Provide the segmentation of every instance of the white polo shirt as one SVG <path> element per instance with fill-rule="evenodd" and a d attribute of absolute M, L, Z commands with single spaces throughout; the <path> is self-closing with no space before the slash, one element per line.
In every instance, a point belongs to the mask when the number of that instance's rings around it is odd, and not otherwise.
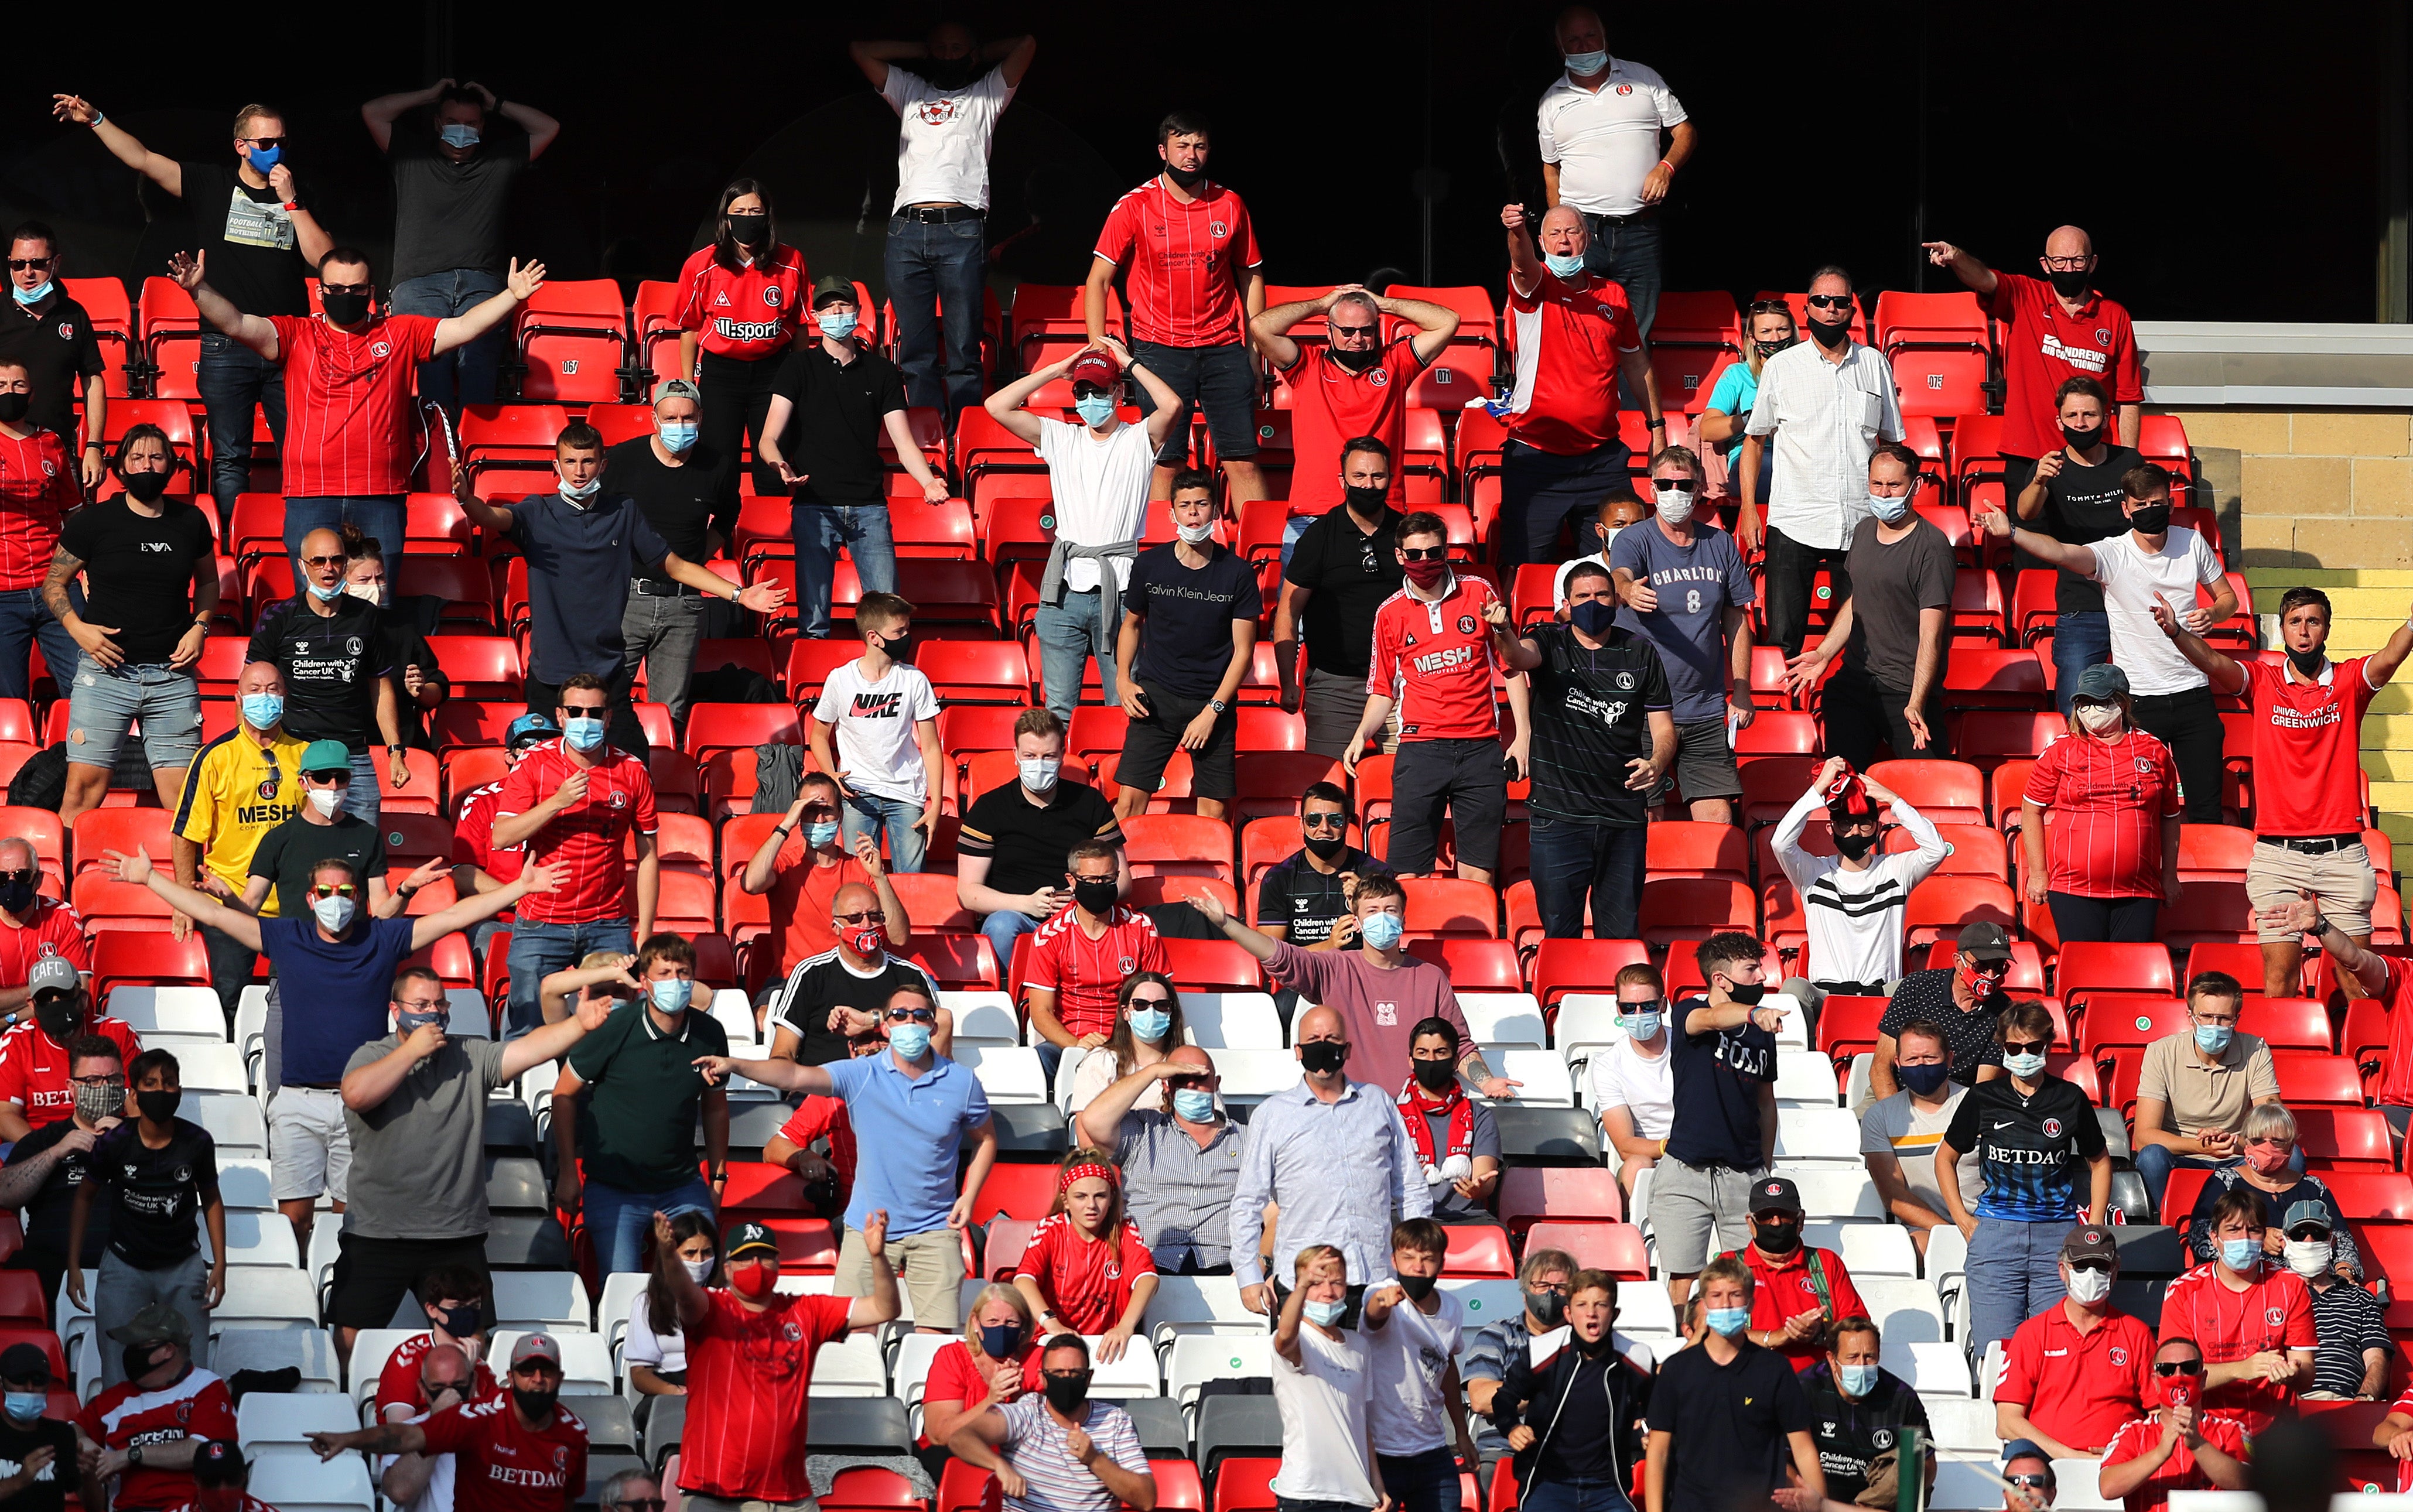
<path fill-rule="evenodd" d="M 2127 675 L 2132 696 L 2166 695 L 2208 687 L 2208 676 L 2190 663 L 2153 620 L 2150 605 L 2157 596 L 2179 615 L 2198 608 L 2197 585 L 2215 587 L 2225 580 L 2220 561 L 2197 530 L 2174 526 L 2168 530 L 2161 551 L 2149 554 L 2139 545 L 2133 531 L 2089 544 L 2097 564 L 2094 580 L 2102 585 L 2113 661 Z"/>
<path fill-rule="evenodd" d="M 942 91 L 917 75 L 891 62 L 881 95 L 901 118 L 898 141 L 898 185 L 893 210 L 913 204 L 952 202 L 985 210 L 989 203 L 989 153 L 998 120 L 1016 91 L 1004 81 L 1001 63 L 964 88 Z"/>
<path fill-rule="evenodd" d="M 1560 200 L 1587 215 L 1631 215 L 1642 211 L 1641 185 L 1661 158 L 1660 132 L 1688 119 L 1681 105 L 1654 69 L 1614 57 L 1599 89 L 1585 89 L 1565 73 L 1544 93 L 1538 108 L 1539 148 L 1543 162 L 1560 167 Z"/>
<path fill-rule="evenodd" d="M 1900 440 L 1904 434 L 1890 364 L 1873 349 L 1853 341 L 1840 363 L 1829 362 L 1814 340 L 1806 338 L 1764 363 L 1747 432 L 1773 447 L 1773 476 L 1769 497 L 1762 500 L 1763 522 L 1797 543 L 1833 551 L 1844 548 L 1860 521 L 1869 518 L 1867 465 L 1878 442 Z"/>

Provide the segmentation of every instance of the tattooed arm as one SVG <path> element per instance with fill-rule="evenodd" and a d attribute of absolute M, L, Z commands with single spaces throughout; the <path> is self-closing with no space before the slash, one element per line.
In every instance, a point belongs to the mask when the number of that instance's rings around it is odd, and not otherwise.
<path fill-rule="evenodd" d="M 124 663 L 123 653 L 110 637 L 117 632 L 117 628 L 96 625 L 83 619 L 73 608 L 67 593 L 67 585 L 82 569 L 85 562 L 70 554 L 63 545 L 55 549 L 53 559 L 40 590 L 42 602 L 82 649 L 83 654 L 104 669 L 111 669 Z"/>

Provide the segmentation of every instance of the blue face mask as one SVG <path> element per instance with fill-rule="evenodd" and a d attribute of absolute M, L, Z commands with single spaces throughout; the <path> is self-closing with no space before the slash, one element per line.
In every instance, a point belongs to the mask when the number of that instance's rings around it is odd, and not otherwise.
<path fill-rule="evenodd" d="M 1856 1399 L 1864 1397 L 1873 1390 L 1878 1379 L 1880 1367 L 1873 1364 L 1840 1366 L 1837 1371 L 1838 1383 L 1848 1396 Z"/>
<path fill-rule="evenodd" d="M 1619 608 L 1614 601 L 1606 599 L 1595 599 L 1573 604 L 1570 611 L 1570 621 L 1579 630 L 1590 635 L 1597 637 L 1606 633 L 1613 624 Z"/>
<path fill-rule="evenodd" d="M 809 845 L 815 847 L 824 846 L 835 840 L 838 833 L 839 825 L 836 820 L 808 823 L 807 829 L 807 838 Z"/>
<path fill-rule="evenodd" d="M 323 586 L 312 580 L 307 586 L 310 595 L 322 603 L 331 602 L 344 594 L 344 585 L 339 581 L 333 585 Z"/>
<path fill-rule="evenodd" d="M 2224 1051 L 2231 1042 L 2234 1031 L 2233 1026 L 2198 1024 L 2194 1029 L 2194 1037 L 2198 1045 L 2206 1052 L 2216 1055 Z"/>
<path fill-rule="evenodd" d="M 1308 1300 L 1303 1305 L 1303 1312 L 1308 1320 L 1321 1327 L 1334 1327 L 1346 1310 L 1346 1300 L 1327 1301 Z"/>
<path fill-rule="evenodd" d="M 11 284 L 12 294 L 18 304 L 30 306 L 48 297 L 53 289 L 54 282 L 47 280 L 31 289 Z"/>
<path fill-rule="evenodd" d="M 2046 1057 L 2038 1052 L 2025 1055 L 2004 1055 L 2002 1064 L 2007 1073 L 2020 1077 L 2035 1077 L 2045 1070 Z"/>
<path fill-rule="evenodd" d="M 1582 274 L 1585 267 L 1585 257 L 1581 254 L 1563 255 L 1548 254 L 1542 259 L 1546 267 L 1553 276 L 1562 280 L 1571 280 Z"/>
<path fill-rule="evenodd" d="M 280 721 L 284 707 L 282 695 L 273 694 L 244 695 L 241 701 L 241 711 L 245 721 L 255 729 L 265 730 L 274 726 Z"/>
<path fill-rule="evenodd" d="M 454 149 L 466 149 L 477 146 L 481 140 L 480 129 L 462 124 L 455 123 L 444 126 L 439 132 L 439 138 L 444 144 Z"/>
<path fill-rule="evenodd" d="M 1404 932 L 1404 922 L 1401 915 L 1386 912 L 1366 916 L 1360 923 L 1361 938 L 1369 944 L 1379 950 L 1386 950 L 1398 944 Z"/>
<path fill-rule="evenodd" d="M 1605 49 L 1563 55 L 1564 65 L 1571 75 L 1587 77 L 1600 72 L 1606 67 L 1610 55 Z"/>
<path fill-rule="evenodd" d="M 1731 1338 L 1741 1332 L 1748 1327 L 1751 1310 L 1747 1307 L 1708 1309 L 1706 1314 L 1706 1325 L 1713 1331 L 1725 1337 Z"/>
<path fill-rule="evenodd" d="M 843 340 L 852 335 L 859 322 L 859 317 L 852 311 L 817 316 L 816 322 L 822 334 L 829 339 Z"/>
<path fill-rule="evenodd" d="M 694 446 L 700 434 L 699 422 L 663 421 L 658 431 L 664 446 L 676 454 L 683 454 Z"/>
<path fill-rule="evenodd" d="M 1133 1034 L 1139 1039 L 1151 1045 L 1161 1043 L 1169 1032 L 1171 1026 L 1171 1014 L 1167 1010 L 1133 1008 L 1129 1018 Z"/>
<path fill-rule="evenodd" d="M 1868 497 L 1871 511 L 1880 522 L 1889 525 L 1898 523 L 1909 513 L 1911 503 L 1908 496 L 1889 497 L 1873 495 Z"/>
<path fill-rule="evenodd" d="M 281 162 L 282 146 L 265 148 L 255 145 L 250 150 L 248 160 L 251 169 L 264 176 Z"/>
<path fill-rule="evenodd" d="M 2231 1269 L 2242 1272 L 2254 1268 L 2258 1263 L 2262 1251 L 2262 1243 L 2258 1239 L 2250 1237 L 2222 1240 L 2220 1244 L 2221 1260 Z"/>
<path fill-rule="evenodd" d="M 694 983 L 685 980 L 670 979 L 649 982 L 648 988 L 653 1006 L 666 1013 L 678 1013 L 687 1009 L 692 999 Z"/>
<path fill-rule="evenodd" d="M 1948 1064 L 1940 1061 L 1917 1065 L 1896 1065 L 1897 1077 L 1903 1086 L 1918 1096 L 1931 1096 L 1944 1085 L 1949 1075 Z"/>
<path fill-rule="evenodd" d="M 1025 1327 L 1017 1322 L 1000 1325 L 984 1325 L 981 1328 L 982 1350 L 992 1359 L 1003 1360 L 1012 1356 L 1020 1349 L 1025 1334 Z"/>
<path fill-rule="evenodd" d="M 1214 1097 L 1212 1092 L 1197 1089 L 1178 1089 L 1173 1094 L 1174 1110 L 1179 1119 L 1193 1123 L 1210 1122 L 1214 1115 Z"/>
<path fill-rule="evenodd" d="M 563 724 L 564 739 L 572 748 L 583 751 L 594 749 L 601 744 L 604 737 L 605 722 L 601 718 L 570 716 L 565 719 Z"/>
<path fill-rule="evenodd" d="M 21 1423 L 30 1423 L 39 1418 L 47 1406 L 48 1399 L 45 1393 L 9 1391 L 5 1394 L 6 1412 L 11 1419 Z"/>
<path fill-rule="evenodd" d="M 565 480 L 561 480 L 558 491 L 563 497 L 574 501 L 584 501 L 600 492 L 600 474 L 582 484 L 573 486 Z"/>
<path fill-rule="evenodd" d="M 932 1034 L 930 1027 L 915 1023 L 891 1026 L 888 1036 L 890 1045 L 895 1052 L 909 1061 L 921 1060 L 929 1050 Z"/>
<path fill-rule="evenodd" d="M 1076 398 L 1074 408 L 1084 422 L 1093 428 L 1103 426 L 1115 413 L 1117 407 L 1112 395 L 1093 394 Z"/>

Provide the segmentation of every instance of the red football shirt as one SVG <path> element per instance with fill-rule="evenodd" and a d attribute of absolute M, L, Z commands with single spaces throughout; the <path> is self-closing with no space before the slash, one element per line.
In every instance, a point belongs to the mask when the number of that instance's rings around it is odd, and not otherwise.
<path fill-rule="evenodd" d="M 1484 609 L 1497 598 L 1487 581 L 1453 575 L 1441 598 L 1429 601 L 1416 598 L 1405 586 L 1379 607 L 1374 623 L 1368 693 L 1394 698 L 1403 740 L 1496 737 L 1499 729 L 1494 692 L 1496 663 Z"/>
<path fill-rule="evenodd" d="M 2360 719 L 2376 694 L 2367 680 L 2367 657 L 2327 665 L 2317 681 L 2299 681 L 2286 663 L 2273 666 L 2258 660 L 2241 662 L 2248 679 L 2247 694 L 2252 710 L 2257 834 L 2264 837 L 2293 838 L 2360 834 L 2364 826 L 2359 756 Z"/>
<path fill-rule="evenodd" d="M 454 864 L 473 864 L 500 883 L 515 882 L 526 864 L 526 843 L 499 849 L 492 844 L 492 832 L 505 784 L 499 780 L 478 787 L 464 798 L 452 851 Z"/>
<path fill-rule="evenodd" d="M 990 1380 L 980 1372 L 967 1343 L 959 1340 L 943 1346 L 933 1358 L 925 1379 L 923 1400 L 925 1405 L 934 1402 L 960 1403 L 982 1401 L 990 1389 Z M 1033 1341 L 1025 1342 L 1022 1386 L 1025 1391 L 1043 1391 L 1045 1380 L 1041 1366 L 1043 1353 Z M 921 1446 L 929 1446 L 926 1432 L 918 1441 Z"/>
<path fill-rule="evenodd" d="M 139 1445 L 148 1448 L 189 1439 L 234 1440 L 238 1435 L 234 1404 L 223 1380 L 197 1366 L 173 1385 L 146 1392 L 128 1382 L 106 1389 L 85 1405 L 76 1418 L 85 1434 L 104 1448 L 125 1450 Z M 120 1475 L 111 1506 L 119 1512 L 139 1508 L 163 1512 L 194 1500 L 195 1481 L 189 1469 L 169 1469 L 129 1465 Z"/>
<path fill-rule="evenodd" d="M 1752 1244 L 1736 1253 L 1749 1265 L 1754 1279 L 1751 1328 L 1781 1331 L 1788 1318 L 1823 1307 L 1807 1268 L 1813 1256 L 1828 1288 L 1828 1299 L 1824 1308 L 1833 1319 L 1868 1313 L 1840 1257 L 1834 1252 L 1803 1245 L 1782 1262 L 1769 1260 Z M 1825 1347 L 1811 1341 L 1780 1347 L 1798 1373 L 1825 1357 Z"/>
<path fill-rule="evenodd" d="M 2408 1384 L 2406 1391 L 2390 1406 L 2389 1415 L 2413 1416 L 2413 1384 Z M 2398 1483 L 2396 1489 L 2400 1493 L 2413 1491 L 2413 1460 L 2399 1460 L 2398 1465 Z"/>
<path fill-rule="evenodd" d="M 24 984 L 35 962 L 43 956 L 55 955 L 65 957 L 81 972 L 89 972 L 91 964 L 89 949 L 81 921 L 70 904 L 57 899 L 37 897 L 30 919 L 21 926 L 0 912 L 0 982 Z"/>
<path fill-rule="evenodd" d="M 1263 262 L 1249 213 L 1236 192 L 1205 179 L 1187 204 L 1174 199 L 1161 173 L 1123 195 L 1106 218 L 1093 254 L 1118 267 L 1128 261 L 1126 299 L 1133 339 L 1179 348 L 1227 346 L 1243 340 L 1242 274 Z"/>
<path fill-rule="evenodd" d="M 822 1344 L 846 1337 L 851 1298 L 824 1296 L 782 1297 L 759 1314 L 747 1309 L 725 1289 L 708 1291 L 709 1311 L 686 1334 L 688 1401 L 679 1481 L 681 1490 L 735 1500 L 804 1501 L 813 1494 L 807 1474 L 808 1389 L 813 1359 Z"/>
<path fill-rule="evenodd" d="M 1105 930 L 1094 941 L 1079 924 L 1077 908 L 1062 908 L 1036 928 L 1024 985 L 1057 993 L 1056 1016 L 1075 1038 L 1093 1033 L 1111 1034 L 1117 1017 L 1118 986 L 1135 971 L 1167 971 L 1167 956 L 1151 917 L 1118 905 L 1108 916 Z"/>
<path fill-rule="evenodd" d="M 1292 394 L 1293 450 L 1295 460 L 1290 495 L 1292 504 L 1320 511 L 1341 503 L 1345 496 L 1340 477 L 1343 443 L 1369 435 L 1385 442 L 1392 453 L 1388 503 L 1399 508 L 1404 502 L 1404 470 L 1401 466 L 1411 384 L 1426 364 L 1415 356 L 1412 338 L 1401 338 L 1384 350 L 1381 361 L 1358 372 L 1332 361 L 1324 344 L 1299 344 L 1299 359 L 1281 375 Z"/>
<path fill-rule="evenodd" d="M 1517 438 L 1553 455 L 1575 455 L 1591 452 L 1619 436 L 1619 356 L 1643 345 L 1622 286 L 1602 275 L 1586 274 L 1573 283 L 1563 282 L 1543 269 L 1532 294 L 1519 293 L 1511 281 L 1508 304 L 1515 330 L 1516 378 L 1505 425 Z"/>
<path fill-rule="evenodd" d="M 2190 1269 L 2168 1286 L 2160 1324 L 2160 1339 L 2189 1338 L 2198 1342 L 2208 1364 L 2233 1363 L 2261 1352 L 2317 1348 L 2317 1339 L 2308 1291 L 2301 1278 L 2284 1267 L 2263 1264 L 2253 1282 L 2243 1292 L 2233 1291 L 2214 1275 L 2215 1264 L 2207 1263 Z M 2257 1379 L 2233 1382 L 2207 1392 L 2203 1405 L 2239 1415 L 2250 1433 L 2258 1433 L 2281 1412 L 2293 1409 L 2296 1389 Z"/>
<path fill-rule="evenodd" d="M 2175 1490 L 2207 1490 L 2218 1489 L 2199 1468 L 2193 1451 L 2183 1437 L 2173 1447 L 2169 1459 L 2124 1499 L 2126 1512 L 2158 1512 L 2167 1505 L 2169 1493 Z M 2103 1451 L 2101 1464 L 2106 1467 L 2142 1458 L 2157 1449 L 2166 1433 L 2162 1424 L 2149 1416 L 2131 1419 L 2121 1427 Z M 2248 1458 L 2246 1430 L 2242 1420 L 2228 1413 L 2207 1410 L 2198 1415 L 2198 1430 L 2205 1442 L 2241 1461 Z"/>
<path fill-rule="evenodd" d="M 2047 835 L 2049 890 L 2091 897 L 2160 897 L 2163 891 L 2162 821 L 2181 813 L 2180 780 L 2167 746 L 2148 733 L 2133 729 L 2110 741 L 2086 734 L 2054 739 L 2035 763 L 2023 796 L 2052 810 Z"/>
<path fill-rule="evenodd" d="M 1102 1334 L 1119 1321 L 1130 1303 L 1136 1279 L 1158 1272 L 1152 1254 L 1134 1225 L 1127 1218 L 1112 1241 L 1092 1240 L 1079 1231 L 1067 1214 L 1059 1212 L 1045 1218 L 1037 1227 L 1017 1266 L 1016 1280 L 1027 1277 L 1034 1281 L 1057 1318 L 1086 1337 Z"/>
<path fill-rule="evenodd" d="M 558 815 L 528 841 L 536 863 L 567 867 L 567 876 L 556 891 L 526 894 L 515 906 L 518 917 L 543 923 L 580 924 L 613 918 L 634 918 L 633 868 L 623 856 L 630 829 L 651 836 L 659 829 L 653 788 L 646 766 L 630 754 L 607 746 L 597 748 L 600 759 L 585 768 L 577 767 L 558 738 L 529 748 L 508 776 L 494 816 L 496 821 L 527 811 L 553 794 L 574 771 L 585 770 L 589 785 L 580 804 Z"/>
<path fill-rule="evenodd" d="M 418 452 L 413 393 L 416 365 L 432 357 L 437 319 L 420 315 L 382 315 L 358 334 L 340 330 L 317 318 L 273 316 L 286 383 L 289 423 L 282 449 L 283 490 L 289 497 L 405 495 Z"/>
<path fill-rule="evenodd" d="M 0 434 L 0 592 L 36 588 L 46 577 L 59 537 L 63 512 L 81 503 L 81 480 L 67 445 L 56 433 L 43 428 L 19 440 Z"/>
<path fill-rule="evenodd" d="M 427 1452 L 455 1455 L 454 1512 L 568 1512 L 585 1485 L 589 1438 L 581 1419 L 556 1404 L 550 1423 L 532 1432 L 521 1423 L 512 1397 L 505 1393 L 451 1406 L 418 1424 L 425 1436 Z"/>
<path fill-rule="evenodd" d="M 800 1148 L 807 1148 L 816 1139 L 826 1137 L 829 1143 L 829 1159 L 838 1171 L 842 1195 L 851 1192 L 857 1166 L 858 1151 L 844 1101 L 834 1096 L 807 1095 L 789 1120 L 778 1130 L 778 1136 Z"/>
<path fill-rule="evenodd" d="M 718 262 L 713 245 L 701 248 L 688 258 L 679 277 L 684 295 L 679 320 L 680 329 L 699 332 L 702 351 L 739 360 L 758 361 L 780 354 L 792 343 L 802 317 L 808 279 L 805 259 L 799 249 L 782 243 L 766 269 L 750 264 L 734 274 Z"/>
<path fill-rule="evenodd" d="M 1989 315 L 2009 322 L 2003 356 L 2007 388 L 1999 447 L 2005 455 L 2036 458 L 2062 445 L 2054 392 L 2065 378 L 2082 375 L 2103 382 L 2116 405 L 2142 403 L 2141 378 L 2138 348 L 2128 313 L 2121 304 L 2094 292 L 2075 317 L 2065 310 L 2047 279 L 1997 272 L 1997 288 L 1989 304 Z M 2134 446 L 2136 437 L 2119 437 L 2121 443 Z M 2116 416 L 2107 416 L 2107 422 L 2116 429 Z"/>
<path fill-rule="evenodd" d="M 2136 1317 L 2113 1312 L 2083 1334 L 2071 1325 L 2061 1302 L 2022 1322 L 2007 1343 L 2004 1373 L 1994 1391 L 1994 1401 L 2022 1403 L 2032 1424 L 2065 1445 L 2092 1451 L 2108 1443 L 2120 1425 L 2140 1414 L 2151 1388 L 2151 1367 L 2156 1345 L 2151 1327 Z"/>
<path fill-rule="evenodd" d="M 822 867 L 808 856 L 809 846 L 800 830 L 791 833 L 777 854 L 773 885 L 765 896 L 772 919 L 783 920 L 781 972 L 792 972 L 798 963 L 832 950 L 837 944 L 832 923 L 832 906 L 836 891 L 850 883 L 873 884 L 870 876 L 851 853 L 843 854 L 836 864 Z"/>
<path fill-rule="evenodd" d="M 2387 982 L 2376 997 L 2387 1006 L 2391 1038 L 2386 1069 L 2378 1100 L 2383 1106 L 2413 1104 L 2413 962 L 2399 957 L 2380 956 L 2387 969 Z"/>
<path fill-rule="evenodd" d="M 390 1354 L 380 1372 L 376 1404 L 380 1420 L 391 1407 L 404 1406 L 415 1414 L 424 1409 L 419 1401 L 420 1370 L 433 1341 L 432 1333 L 422 1332 L 407 1339 Z M 495 1394 L 499 1387 L 485 1360 L 473 1355 L 474 1371 L 470 1401 L 480 1401 Z"/>
<path fill-rule="evenodd" d="M 37 1128 L 73 1115 L 74 1098 L 67 1054 L 37 1021 L 26 1021 L 0 1035 L 0 1100 L 21 1107 L 30 1126 Z M 104 1015 L 89 1017 L 81 1032 L 101 1035 L 118 1045 L 124 1060 L 129 1063 L 143 1048 L 136 1033 L 127 1023 Z"/>

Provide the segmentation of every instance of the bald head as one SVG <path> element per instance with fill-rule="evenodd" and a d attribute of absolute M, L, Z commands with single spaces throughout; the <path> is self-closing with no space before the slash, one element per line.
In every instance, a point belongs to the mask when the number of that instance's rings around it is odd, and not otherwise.
<path fill-rule="evenodd" d="M 1310 1009 L 1298 1018 L 1295 1027 L 1295 1044 L 1322 1039 L 1335 1040 L 1345 1039 L 1345 1025 L 1339 1012 L 1327 1007 L 1318 1006 Z"/>
<path fill-rule="evenodd" d="M 16 836 L 0 839 L 0 870 L 31 871 L 38 868 L 38 856 L 32 843 L 26 839 Z"/>
<path fill-rule="evenodd" d="M 1555 35 L 1562 54 L 1576 54 L 1606 50 L 1605 29 L 1597 13 L 1591 7 L 1567 7 L 1560 12 L 1555 22 Z"/>
<path fill-rule="evenodd" d="M 843 885 L 833 894 L 832 910 L 834 915 L 846 915 L 867 911 L 877 912 L 881 910 L 877 893 L 869 885 L 856 882 Z"/>
<path fill-rule="evenodd" d="M 238 677 L 237 689 L 239 695 L 272 694 L 281 695 L 286 690 L 281 670 L 274 661 L 255 660 L 245 664 Z"/>
<path fill-rule="evenodd" d="M 1194 1045 L 1183 1045 L 1173 1049 L 1165 1058 L 1168 1061 L 1178 1064 L 1192 1066 L 1210 1073 L 1213 1069 L 1212 1060 L 1205 1049 Z"/>
<path fill-rule="evenodd" d="M 2045 246 L 2045 256 L 2050 259 L 2080 258 L 2093 258 L 2095 251 L 2091 237 L 2085 230 L 2073 225 L 2065 225 L 2054 230 L 2048 237 Z"/>

